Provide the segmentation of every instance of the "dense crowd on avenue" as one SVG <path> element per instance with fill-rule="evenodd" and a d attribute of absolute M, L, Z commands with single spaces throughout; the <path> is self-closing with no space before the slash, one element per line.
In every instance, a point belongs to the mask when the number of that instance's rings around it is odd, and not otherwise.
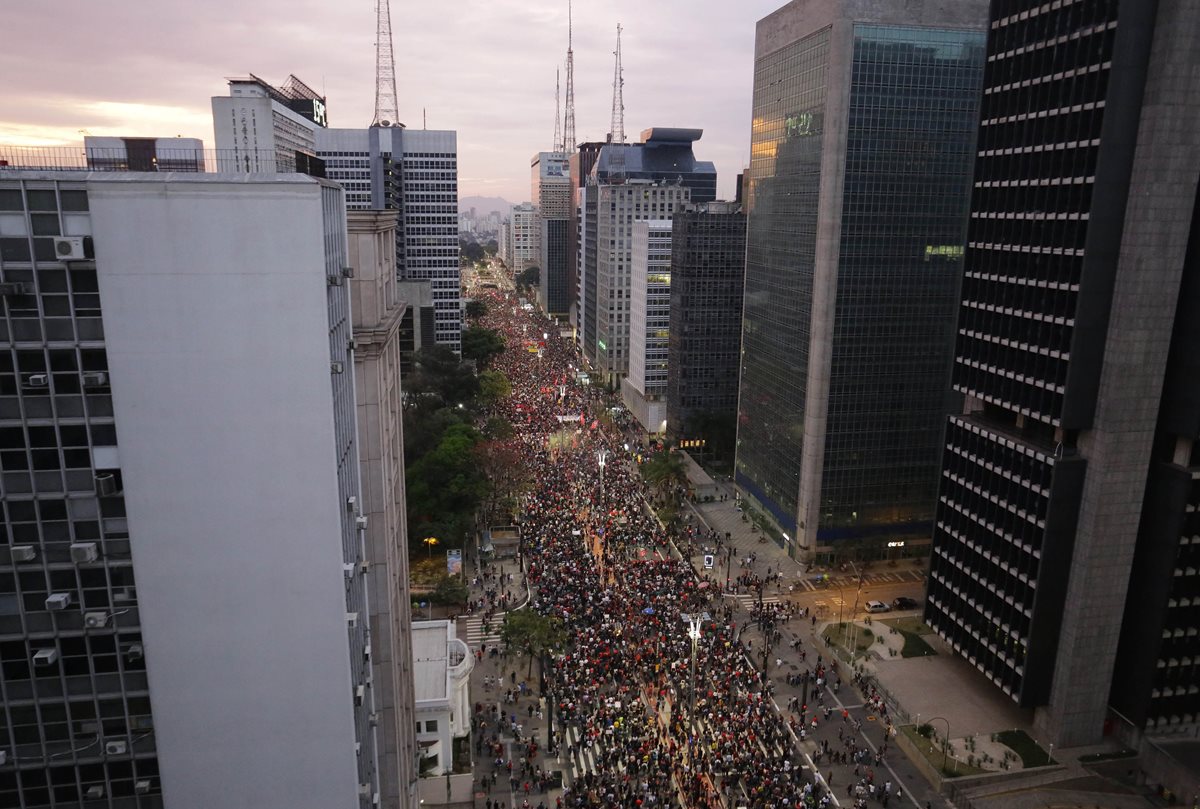
<path fill-rule="evenodd" d="M 854 763 L 859 779 L 847 785 L 841 805 L 887 805 L 898 793 L 874 778 L 881 753 L 859 749 L 851 718 L 824 702 L 841 682 L 834 663 L 792 641 L 805 666 L 796 680 L 812 684 L 811 706 L 790 698 L 782 711 L 772 698 L 773 686 L 763 667 L 767 657 L 742 638 L 749 628 L 762 642 L 781 639 L 785 624 L 807 620 L 785 604 L 757 605 L 747 620 L 721 592 L 724 581 L 699 575 L 671 546 L 720 544 L 723 538 L 686 527 L 671 536 L 650 510 L 631 446 L 603 413 L 608 404 L 599 390 L 579 383 L 575 350 L 550 322 L 519 307 L 511 296 L 494 290 L 481 296 L 489 308 L 482 325 L 501 331 L 509 347 L 492 362 L 512 383 L 512 394 L 498 408 L 513 425 L 536 484 L 523 501 L 522 554 L 535 610 L 561 618 L 570 635 L 567 652 L 552 659 L 541 687 L 553 720 L 550 750 L 588 762 L 560 800 L 566 807 L 749 807 L 753 809 L 833 806 L 832 788 L 815 773 L 823 763 Z M 511 722 L 525 759 L 505 763 L 515 785 L 545 777 L 537 765 L 537 745 L 519 737 L 518 713 Z M 480 720 L 493 733 L 486 741 L 490 756 L 499 725 L 507 723 L 502 705 Z M 768 581 L 739 572 L 729 588 L 761 593 Z M 487 609 L 509 602 L 508 581 L 490 581 Z M 797 743 L 806 737 L 816 742 L 816 756 L 807 760 Z M 688 616 L 701 616 L 699 637 L 690 636 Z"/>

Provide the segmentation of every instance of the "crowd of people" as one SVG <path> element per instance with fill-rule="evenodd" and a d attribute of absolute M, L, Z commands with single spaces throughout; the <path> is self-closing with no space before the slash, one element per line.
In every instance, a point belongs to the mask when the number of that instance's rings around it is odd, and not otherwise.
<path fill-rule="evenodd" d="M 481 295 L 488 307 L 482 324 L 502 332 L 509 348 L 492 362 L 511 381 L 512 395 L 495 407 L 512 422 L 536 484 L 523 500 L 521 552 L 534 610 L 561 619 L 570 636 L 567 650 L 549 660 L 542 688 L 552 720 L 551 753 L 558 747 L 580 765 L 561 801 L 566 807 L 751 807 L 828 807 L 834 800 L 819 764 L 849 757 L 862 766 L 849 794 L 855 803 L 887 803 L 894 790 L 874 780 L 875 755 L 859 747 L 845 714 L 836 744 L 827 737 L 817 744 L 815 760 L 806 758 L 797 743 L 833 717 L 824 700 L 832 665 L 815 653 L 802 675 L 813 684 L 813 707 L 789 699 L 787 709 L 778 709 L 766 665 L 755 666 L 743 635 L 751 626 L 762 642 L 783 643 L 782 628 L 798 614 L 789 604 L 757 605 L 750 619 L 741 621 L 718 581 L 696 573 L 677 546 L 713 542 L 722 550 L 725 537 L 684 525 L 675 535 L 660 523 L 648 505 L 646 488 L 636 471 L 636 452 L 605 415 L 609 404 L 601 391 L 578 382 L 578 359 L 570 342 L 558 337 L 557 326 L 518 306 L 511 295 L 492 290 Z M 476 708 L 483 746 L 494 752 L 505 708 Z M 779 572 L 760 578 L 748 570 L 739 572 L 730 587 L 759 593 Z M 542 775 L 528 755 L 511 776 L 514 784 L 537 782 Z M 480 609 L 503 608 L 506 582 L 490 582 Z M 688 628 L 699 620 L 700 632 L 693 638 Z"/>

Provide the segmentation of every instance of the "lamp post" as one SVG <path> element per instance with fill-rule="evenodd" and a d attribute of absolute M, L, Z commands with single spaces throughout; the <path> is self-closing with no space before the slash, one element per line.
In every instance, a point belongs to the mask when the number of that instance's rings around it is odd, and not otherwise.
<path fill-rule="evenodd" d="M 927 720 L 927 723 L 932 723 L 939 720 L 943 721 L 946 725 L 946 733 L 943 740 L 943 762 L 942 769 L 943 773 L 946 772 L 947 764 L 947 754 L 949 741 L 950 727 L 948 719 L 941 717 L 934 717 Z"/>
<path fill-rule="evenodd" d="M 600 477 L 600 506 L 604 507 L 604 470 L 606 465 L 608 454 L 608 449 L 599 449 L 596 454 Z"/>
<path fill-rule="evenodd" d="M 431 558 L 432 550 L 433 546 L 437 545 L 440 541 L 435 537 L 426 537 L 423 541 L 427 548 L 427 558 Z"/>
<path fill-rule="evenodd" d="M 691 683 L 689 707 L 689 726 L 694 725 L 696 692 L 697 646 L 701 633 L 701 627 L 704 621 L 710 620 L 710 615 L 706 612 L 693 615 L 682 612 L 681 618 L 688 623 L 688 635 L 691 640 Z"/>

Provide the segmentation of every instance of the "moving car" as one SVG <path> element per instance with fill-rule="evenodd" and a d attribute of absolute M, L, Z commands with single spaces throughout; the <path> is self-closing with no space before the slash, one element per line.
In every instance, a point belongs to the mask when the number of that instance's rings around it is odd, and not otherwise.
<path fill-rule="evenodd" d="M 866 601 L 865 608 L 868 613 L 882 613 L 891 611 L 892 607 L 883 602 L 875 600 Z"/>
<path fill-rule="evenodd" d="M 892 607 L 899 610 L 912 609 L 916 609 L 920 607 L 920 603 L 918 600 L 908 597 L 897 597 L 892 602 Z"/>

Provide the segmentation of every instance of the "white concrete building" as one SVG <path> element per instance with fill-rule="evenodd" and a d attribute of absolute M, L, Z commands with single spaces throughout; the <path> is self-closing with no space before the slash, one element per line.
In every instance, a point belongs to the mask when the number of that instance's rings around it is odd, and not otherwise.
<path fill-rule="evenodd" d="M 434 333 L 437 344 L 459 351 L 461 347 L 461 305 L 458 226 L 457 161 L 457 133 L 450 130 L 410 130 L 398 126 L 361 129 L 322 129 L 316 133 L 316 152 L 326 163 L 326 176 L 346 188 L 348 209 L 391 209 L 400 211 L 400 225 L 397 232 L 397 269 L 401 281 L 426 281 L 430 284 L 435 314 Z"/>
<path fill-rule="evenodd" d="M 561 152 L 539 152 L 531 158 L 531 197 L 537 211 L 538 265 L 541 270 L 538 291 L 538 301 L 543 311 L 548 314 L 565 318 L 569 313 L 570 305 L 568 284 L 571 268 L 570 242 L 571 194 L 569 154 Z"/>
<path fill-rule="evenodd" d="M 623 401 L 647 432 L 657 433 L 665 430 L 668 357 L 668 340 L 670 320 L 670 296 L 672 237 L 672 220 L 658 219 L 634 222 L 631 264 L 629 323 L 629 372 L 622 382 Z"/>
<path fill-rule="evenodd" d="M 425 768 L 431 774 L 444 774 L 454 771 L 453 739 L 467 736 L 470 732 L 471 708 L 469 690 L 469 678 L 475 659 L 466 643 L 457 638 L 454 623 L 446 620 L 414 621 L 412 633 L 413 643 L 417 738 Z"/>
<path fill-rule="evenodd" d="M 99 170 L 148 171 L 206 171 L 203 141 L 193 138 L 156 138 L 84 136 L 84 149 L 88 167 Z"/>
<path fill-rule="evenodd" d="M 280 87 L 275 87 L 255 76 L 229 79 L 230 95 L 211 98 L 219 170 L 242 172 L 305 171 L 304 157 L 315 155 L 315 132 L 327 125 L 325 99 L 293 75 Z"/>
<path fill-rule="evenodd" d="M 46 780 L 62 785 L 57 802 L 108 808 L 137 804 L 179 809 L 316 809 L 372 806 L 378 786 L 371 664 L 357 450 L 345 215 L 340 187 L 303 175 L 27 172 L 0 172 L 0 224 L 6 319 L 24 302 L 55 299 L 54 307 L 28 309 L 0 343 L 0 426 L 10 443 L 26 424 L 40 424 L 35 445 L 65 459 L 44 472 L 5 470 L 2 496 L 7 511 L 30 519 L 0 558 L 0 571 L 56 583 L 44 599 L 12 598 L 17 613 L 0 610 L 0 642 L 29 656 L 5 662 L 5 709 L 10 722 L 35 722 L 34 733 L 3 739 L 11 777 L 0 781 L 0 806 L 44 806 Z"/>
<path fill-rule="evenodd" d="M 511 243 L 512 259 L 510 266 L 514 274 L 518 274 L 529 266 L 538 266 L 540 245 L 540 226 L 536 208 L 532 203 L 527 202 L 512 206 L 510 218 L 511 228 Z"/>

